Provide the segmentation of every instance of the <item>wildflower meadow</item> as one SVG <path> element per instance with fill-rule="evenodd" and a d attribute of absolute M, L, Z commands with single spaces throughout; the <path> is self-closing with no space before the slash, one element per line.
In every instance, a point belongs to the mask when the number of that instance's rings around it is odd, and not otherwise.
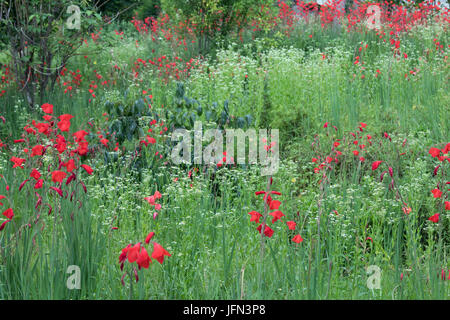
<path fill-rule="evenodd" d="M 0 0 L 0 279 L 0 300 L 448 300 L 450 296 L 450 109 L 449 66 L 450 43 L 448 2 L 430 1 L 354 1 L 180 0 L 102 1 Z"/>

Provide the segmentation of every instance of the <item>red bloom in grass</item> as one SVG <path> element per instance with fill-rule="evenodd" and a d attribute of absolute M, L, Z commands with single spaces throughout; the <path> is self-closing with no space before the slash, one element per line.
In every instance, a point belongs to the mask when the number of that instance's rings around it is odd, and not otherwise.
<path fill-rule="evenodd" d="M 137 244 L 128 249 L 128 261 L 131 263 L 135 262 L 137 260 L 140 250 L 140 243 L 137 243 Z"/>
<path fill-rule="evenodd" d="M 402 207 L 403 212 L 408 215 L 412 210 L 410 207 Z"/>
<path fill-rule="evenodd" d="M 154 246 L 154 249 L 152 254 L 151 257 L 156 260 L 161 264 L 162 264 L 164 260 L 164 256 L 171 256 L 171 254 L 164 249 L 161 245 L 155 242 L 153 242 Z"/>
<path fill-rule="evenodd" d="M 34 168 L 30 174 L 30 177 L 35 178 L 33 179 L 38 180 L 41 176 L 40 172 L 37 170 L 35 169 Z"/>
<path fill-rule="evenodd" d="M 32 122 L 34 126 L 38 129 L 39 133 L 42 133 L 47 135 L 49 133 L 49 129 L 50 125 L 49 123 L 37 123 L 33 120 Z"/>
<path fill-rule="evenodd" d="M 272 200 L 270 203 L 270 210 L 274 210 L 278 209 L 281 204 L 281 202 L 277 200 Z"/>
<path fill-rule="evenodd" d="M 44 149 L 45 148 L 41 145 L 37 145 L 32 148 L 32 150 L 31 157 L 38 156 L 39 156 L 43 155 Z"/>
<path fill-rule="evenodd" d="M 323 127 L 323 128 L 327 128 L 329 123 L 327 122 L 326 121 Z"/>
<path fill-rule="evenodd" d="M 157 143 L 156 142 L 156 140 L 152 137 L 148 135 L 146 136 L 148 143 L 153 144 Z"/>
<path fill-rule="evenodd" d="M 71 123 L 70 124 L 70 119 L 74 117 L 73 116 L 69 114 L 65 114 L 60 116 L 59 117 L 60 121 L 61 120 L 57 125 L 60 130 L 64 132 L 65 131 L 69 131 Z"/>
<path fill-rule="evenodd" d="M 430 148 L 429 152 L 432 157 L 435 158 L 433 157 L 438 157 L 440 154 L 441 150 L 437 148 Z"/>
<path fill-rule="evenodd" d="M 3 222 L 0 226 L 0 231 L 2 231 L 5 227 L 7 223 L 11 221 L 12 220 L 7 220 Z"/>
<path fill-rule="evenodd" d="M 359 155 L 359 151 L 355 150 L 354 149 L 353 153 L 356 157 L 357 156 Z"/>
<path fill-rule="evenodd" d="M 295 230 L 296 226 L 296 222 L 292 221 L 288 221 L 285 223 L 287 223 L 289 230 Z"/>
<path fill-rule="evenodd" d="M 251 215 L 251 217 L 250 222 L 255 221 L 257 223 L 259 223 L 259 219 L 263 216 L 258 212 L 254 211 L 250 211 L 252 212 L 247 213 Z"/>
<path fill-rule="evenodd" d="M 36 183 L 35 182 L 34 189 L 39 189 L 43 187 L 43 181 L 44 183 L 43 179 L 39 179 Z"/>
<path fill-rule="evenodd" d="M 270 236 L 271 238 L 274 232 L 269 226 L 265 225 L 264 230 L 264 235 L 270 238 Z M 260 224 L 257 229 L 259 232 L 260 234 L 262 229 L 263 224 Z"/>
<path fill-rule="evenodd" d="M 442 191 L 438 190 L 440 189 L 437 189 L 437 188 L 430 191 L 433 193 L 433 197 L 436 198 L 440 198 L 442 195 Z"/>
<path fill-rule="evenodd" d="M 154 232 L 150 232 L 147 236 L 145 240 L 145 243 L 148 244 L 154 235 L 155 234 Z"/>
<path fill-rule="evenodd" d="M 13 168 L 19 167 L 23 169 L 23 164 L 25 161 L 25 159 L 16 157 L 11 157 L 10 161 L 12 161 L 14 163 Z"/>
<path fill-rule="evenodd" d="M 48 103 L 44 103 L 41 107 L 41 109 L 42 109 L 44 113 L 51 114 L 53 113 L 53 105 L 52 105 Z"/>
<path fill-rule="evenodd" d="M 160 192 L 159 191 L 155 191 L 154 196 L 155 199 L 160 199 L 162 196 Z"/>
<path fill-rule="evenodd" d="M 80 130 L 74 133 L 73 134 L 74 138 L 75 136 L 75 140 L 76 142 L 80 142 L 84 140 L 85 140 L 85 136 L 89 133 L 83 130 Z"/>
<path fill-rule="evenodd" d="M 5 196 L 1 195 L 0 196 L 0 200 L 5 199 L 3 198 L 7 198 Z M 0 205 L 3 206 L 3 204 L 4 203 L 0 202 Z"/>
<path fill-rule="evenodd" d="M 65 172 L 56 170 L 52 172 L 52 181 L 56 183 L 62 182 L 66 176 L 67 174 Z"/>
<path fill-rule="evenodd" d="M 383 161 L 376 161 L 372 163 L 372 169 L 373 171 L 376 170 Z"/>
<path fill-rule="evenodd" d="M 89 174 L 87 175 L 91 175 L 93 171 L 93 170 L 89 165 L 83 164 L 80 166 Z"/>
<path fill-rule="evenodd" d="M 87 153 L 88 149 L 88 142 L 86 141 L 82 141 L 78 143 L 78 146 L 77 151 L 79 155 L 85 155 Z"/>
<path fill-rule="evenodd" d="M 72 172 L 76 167 L 74 159 L 69 159 L 69 161 L 68 162 L 63 164 L 63 166 L 65 166 L 67 171 L 70 172 Z"/>
<path fill-rule="evenodd" d="M 108 139 L 101 139 L 100 141 L 104 146 L 108 146 L 107 145 L 109 141 Z"/>
<path fill-rule="evenodd" d="M 69 120 L 62 120 L 57 123 L 58 128 L 63 132 L 68 132 L 70 128 L 71 124 Z"/>
<path fill-rule="evenodd" d="M 128 250 L 130 249 L 131 245 L 130 243 L 127 247 L 123 248 L 121 253 L 119 257 L 119 263 L 121 263 L 122 264 L 121 268 L 123 268 L 123 264 L 126 259 L 127 258 Z"/>
<path fill-rule="evenodd" d="M 445 210 L 450 210 L 450 201 L 445 201 Z"/>
<path fill-rule="evenodd" d="M 146 197 L 144 197 L 144 201 L 145 200 L 151 205 L 155 205 L 155 198 L 152 194 L 152 196 Z"/>
<path fill-rule="evenodd" d="M 14 213 L 12 208 L 9 208 L 2 213 L 6 218 L 10 220 L 14 217 Z"/>
<path fill-rule="evenodd" d="M 58 135 L 56 140 L 57 144 L 54 146 L 57 150 L 59 153 L 63 153 L 65 151 L 66 147 L 66 141 L 63 135 Z"/>
<path fill-rule="evenodd" d="M 437 223 L 439 220 L 439 213 L 437 213 L 432 216 L 428 218 L 428 220 L 434 222 L 432 223 Z"/>
<path fill-rule="evenodd" d="M 147 251 L 146 251 L 145 247 L 142 247 L 142 249 L 138 256 L 137 261 L 136 261 L 140 269 L 141 267 L 147 269 L 149 268 L 149 264 L 152 262 L 149 256 Z"/>
<path fill-rule="evenodd" d="M 273 223 L 280 219 L 284 216 L 286 216 L 280 211 L 278 210 L 270 213 L 269 214 L 273 216 L 272 223 Z"/>
<path fill-rule="evenodd" d="M 303 237 L 302 239 L 301 235 L 297 234 L 299 235 L 294 236 L 292 239 L 293 242 L 300 243 L 303 241 Z"/>
<path fill-rule="evenodd" d="M 64 115 L 60 115 L 59 118 L 62 121 L 70 121 L 73 117 L 74 119 L 74 116 L 70 114 L 62 114 Z"/>
<path fill-rule="evenodd" d="M 444 149 L 442 149 L 443 154 L 445 154 L 450 153 L 450 143 L 447 143 Z"/>

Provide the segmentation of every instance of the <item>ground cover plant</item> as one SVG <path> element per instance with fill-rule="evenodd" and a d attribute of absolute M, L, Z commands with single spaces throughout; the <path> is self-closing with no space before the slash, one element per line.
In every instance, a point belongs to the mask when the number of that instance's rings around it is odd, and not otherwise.
<path fill-rule="evenodd" d="M 450 127 L 449 63 L 450 43 L 448 7 L 427 1 L 362 2 L 335 0 L 320 4 L 300 1 L 193 1 L 189 7 L 177 0 L 146 1 L 60 2 L 61 7 L 51 6 L 52 1 L 0 1 L 0 22 L 6 31 L 0 38 L 0 299 L 448 299 L 450 292 Z M 209 150 L 213 140 L 206 130 L 225 136 L 225 132 L 268 132 L 240 143 L 247 155 L 239 156 L 239 139 L 234 148 L 213 151 L 215 161 L 198 161 L 196 149 Z M 174 162 L 174 150 L 181 145 L 173 135 L 182 128 L 193 140 L 187 161 Z M 254 142 L 258 155 L 278 156 L 277 169 L 267 174 L 261 161 L 252 162 L 250 152 Z"/>

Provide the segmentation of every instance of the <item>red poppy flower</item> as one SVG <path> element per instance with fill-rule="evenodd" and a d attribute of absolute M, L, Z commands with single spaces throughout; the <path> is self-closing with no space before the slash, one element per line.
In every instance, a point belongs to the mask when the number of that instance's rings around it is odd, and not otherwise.
<path fill-rule="evenodd" d="M 44 151 L 44 147 L 41 145 L 37 145 L 32 148 L 32 150 L 31 157 L 38 156 L 36 155 L 40 156 L 42 155 Z"/>
<path fill-rule="evenodd" d="M 154 196 L 155 199 L 160 199 L 162 196 L 160 192 L 159 191 L 155 191 Z"/>
<path fill-rule="evenodd" d="M 77 151 L 79 155 L 85 155 L 87 153 L 88 149 L 88 142 L 86 141 L 82 141 L 78 143 L 78 146 Z"/>
<path fill-rule="evenodd" d="M 2 213 L 6 218 L 10 220 L 14 217 L 14 213 L 12 208 L 9 208 Z"/>
<path fill-rule="evenodd" d="M 151 205 L 155 205 L 155 198 L 152 194 L 152 196 L 146 197 L 144 197 L 144 201 L 145 200 Z"/>
<path fill-rule="evenodd" d="M 87 175 L 91 175 L 93 171 L 93 169 L 88 165 L 82 164 L 81 167 L 89 174 Z"/>
<path fill-rule="evenodd" d="M 443 154 L 445 154 L 450 153 L 450 143 L 447 143 L 444 149 L 442 150 Z"/>
<path fill-rule="evenodd" d="M 80 130 L 74 133 L 73 134 L 74 138 L 75 136 L 75 140 L 76 142 L 80 142 L 84 140 L 85 140 L 85 136 L 89 133 L 83 130 Z"/>
<path fill-rule="evenodd" d="M 301 243 L 303 241 L 303 237 L 302 239 L 301 235 L 297 234 L 299 235 L 294 236 L 292 239 L 293 242 L 297 243 Z"/>
<path fill-rule="evenodd" d="M 288 221 L 285 223 L 287 223 L 289 230 L 295 230 L 296 226 L 296 222 L 292 221 Z"/>
<path fill-rule="evenodd" d="M 49 129 L 50 125 L 49 123 L 36 123 L 33 119 L 33 125 L 38 129 L 39 133 L 42 133 L 47 135 L 49 133 Z"/>
<path fill-rule="evenodd" d="M 372 169 L 373 171 L 376 170 L 383 161 L 376 161 L 372 163 Z"/>
<path fill-rule="evenodd" d="M 439 220 L 439 213 L 437 213 L 432 216 L 428 218 L 428 220 L 434 222 L 432 223 L 437 223 Z"/>
<path fill-rule="evenodd" d="M 16 157 L 11 157 L 10 161 L 12 161 L 14 163 L 13 168 L 19 167 L 23 169 L 23 164 L 25 161 L 25 159 Z"/>
<path fill-rule="evenodd" d="M 146 137 L 147 139 L 147 143 L 154 144 L 156 143 L 156 141 L 152 136 L 151 138 L 148 134 Z"/>
<path fill-rule="evenodd" d="M 271 238 L 274 232 L 269 226 L 265 225 L 264 230 L 264 235 L 270 238 L 270 236 Z M 263 224 L 260 224 L 257 229 L 259 232 L 260 233 L 261 233 L 262 227 Z"/>
<path fill-rule="evenodd" d="M 145 247 L 142 247 L 142 249 L 138 256 L 137 261 L 136 261 L 140 269 L 141 267 L 147 269 L 148 269 L 151 262 L 151 260 L 149 256 L 147 251 L 146 251 Z"/>
<path fill-rule="evenodd" d="M 3 198 L 7 198 L 5 196 L 1 195 L 0 196 L 0 200 L 5 199 Z M 3 204 L 4 203 L 0 202 L 0 205 L 3 206 Z"/>
<path fill-rule="evenodd" d="M 257 223 L 259 223 L 259 219 L 263 216 L 258 212 L 254 211 L 250 211 L 252 212 L 247 213 L 251 215 L 251 217 L 250 222 L 255 221 Z"/>
<path fill-rule="evenodd" d="M 164 256 L 171 256 L 169 252 L 168 252 L 159 244 L 155 242 L 153 242 L 154 246 L 154 249 L 152 254 L 151 257 L 156 260 L 161 264 L 162 264 L 164 260 Z"/>
<path fill-rule="evenodd" d="M 68 132 L 70 128 L 71 124 L 69 120 L 62 120 L 57 123 L 58 128 L 63 132 Z"/>
<path fill-rule="evenodd" d="M 70 114 L 62 114 L 64 115 L 60 115 L 59 118 L 62 121 L 70 121 L 73 117 L 74 119 L 74 116 Z"/>
<path fill-rule="evenodd" d="M 272 200 L 270 203 L 270 210 L 274 210 L 278 209 L 281 204 L 281 202 L 277 200 Z"/>
<path fill-rule="evenodd" d="M 37 180 L 39 179 L 41 175 L 39 171 L 35 169 L 34 168 L 30 174 L 30 177 L 35 178 L 33 179 Z"/>
<path fill-rule="evenodd" d="M 43 179 L 39 179 L 36 183 L 35 182 L 34 189 L 39 189 L 43 187 L 43 181 L 44 183 Z"/>
<path fill-rule="evenodd" d="M 41 109 L 42 109 L 44 113 L 51 114 L 53 113 L 53 105 L 52 105 L 48 103 L 44 103 L 41 107 Z"/>
<path fill-rule="evenodd" d="M 438 157 L 440 154 L 441 150 L 437 148 L 430 148 L 429 152 L 432 157 L 435 158 L 433 157 Z"/>
<path fill-rule="evenodd" d="M 66 168 L 67 171 L 70 172 L 71 172 L 76 168 L 74 159 L 69 159 L 67 163 L 63 164 Z"/>
<path fill-rule="evenodd" d="M 119 257 L 119 263 L 123 263 L 126 260 L 128 251 L 131 246 L 131 245 L 130 243 L 127 247 L 123 248 L 121 253 Z"/>
<path fill-rule="evenodd" d="M 450 210 L 450 201 L 445 201 L 445 210 Z"/>
<path fill-rule="evenodd" d="M 433 197 L 436 198 L 440 198 L 442 195 L 442 191 L 441 191 L 438 189 L 434 189 L 430 191 L 433 193 Z"/>
<path fill-rule="evenodd" d="M 128 250 L 128 261 L 131 263 L 135 262 L 137 259 L 139 254 L 140 248 L 140 243 L 138 243 L 129 249 Z"/>
<path fill-rule="evenodd" d="M 269 213 L 272 217 L 273 215 L 272 223 L 273 223 L 280 219 L 284 216 L 286 216 L 280 211 L 279 210 Z"/>
<path fill-rule="evenodd" d="M 62 182 L 66 176 L 67 174 L 65 172 L 56 170 L 52 172 L 52 181 L 56 183 Z"/>

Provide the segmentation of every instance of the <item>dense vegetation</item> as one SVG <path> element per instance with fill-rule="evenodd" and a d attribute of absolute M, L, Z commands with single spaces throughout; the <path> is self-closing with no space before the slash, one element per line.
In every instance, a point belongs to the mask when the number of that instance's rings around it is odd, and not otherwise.
<path fill-rule="evenodd" d="M 61 7 L 27 6 L 37 11 L 14 9 L 6 20 L 7 1 L 2 1 L 1 20 L 6 29 L 1 41 L 0 130 L 0 299 L 448 299 L 450 292 L 450 217 L 449 180 L 450 170 L 449 11 L 427 3 L 381 4 L 380 29 L 370 27 L 369 3 L 335 1 L 327 5 L 241 0 L 192 1 L 184 7 L 179 0 L 143 1 L 125 11 L 134 1 L 112 1 L 100 7 L 82 2 L 80 29 L 62 29 L 71 13 L 65 12 L 69 3 L 61 1 Z M 205 129 L 279 129 L 279 141 L 259 141 L 269 152 L 276 142 L 279 151 L 279 169 L 271 175 L 263 176 L 261 164 L 233 164 L 236 154 L 219 154 L 220 164 L 174 164 L 170 155 L 176 143 L 171 137 L 176 128 L 193 129 L 197 120 Z M 80 289 L 70 289 L 72 271 L 68 266 L 80 267 Z M 379 274 L 380 283 L 370 280 Z"/>

